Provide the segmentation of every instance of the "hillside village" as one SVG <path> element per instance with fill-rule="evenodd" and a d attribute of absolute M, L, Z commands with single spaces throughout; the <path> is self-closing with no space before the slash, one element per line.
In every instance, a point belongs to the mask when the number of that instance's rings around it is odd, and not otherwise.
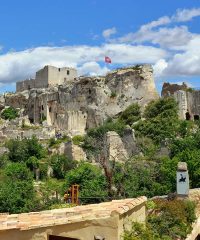
<path fill-rule="evenodd" d="M 185 83 L 181 85 L 164 83 L 160 98 L 155 86 L 152 65 L 145 64 L 120 68 L 109 72 L 104 76 L 78 76 L 76 69 L 66 67 L 60 68 L 48 65 L 36 72 L 35 78 L 16 82 L 16 93 L 4 93 L 0 98 L 1 121 L 0 128 L 0 180 L 2 184 L 0 188 L 0 213 L 7 212 L 17 215 L 5 215 L 7 224 L 1 234 L 1 224 L 4 220 L 0 219 L 0 238 L 7 239 L 11 238 L 13 229 L 17 229 L 17 236 L 21 239 L 20 231 L 24 231 L 24 239 L 46 239 L 47 234 L 51 235 L 50 226 L 55 225 L 53 232 L 56 236 L 65 231 L 63 227 L 69 223 L 60 218 L 70 215 L 69 221 L 73 224 L 66 233 L 66 237 L 76 237 L 72 239 L 87 239 L 81 237 L 84 233 L 83 229 L 88 226 L 88 239 L 117 239 L 121 239 L 123 234 L 125 240 L 132 240 L 130 233 L 130 218 L 143 223 L 147 220 L 145 206 L 149 205 L 147 221 L 149 229 L 145 230 L 139 226 L 135 226 L 137 230 L 158 238 L 146 238 L 148 239 L 185 239 L 192 230 L 192 223 L 196 220 L 193 203 L 186 203 L 180 199 L 189 198 L 197 203 L 197 218 L 199 213 L 200 191 L 200 154 L 199 150 L 200 136 L 200 91 L 188 87 Z M 177 200 L 174 194 L 176 190 L 176 170 L 179 162 L 186 162 L 186 167 L 182 170 L 189 172 L 191 192 Z M 63 198 L 66 189 L 74 184 L 78 184 L 80 188 L 80 198 L 83 204 L 97 204 L 72 208 L 71 210 L 57 209 L 66 205 Z M 170 215 L 171 219 L 178 218 L 171 232 L 169 225 L 159 232 L 162 224 L 156 211 L 163 215 L 162 220 L 170 213 L 170 203 L 161 202 L 154 196 L 163 196 L 167 199 L 172 198 L 173 206 L 183 212 L 179 215 Z M 156 206 L 162 208 L 166 205 L 169 213 L 156 210 Z M 14 199 L 9 190 L 17 188 Z M 117 234 L 109 232 L 113 225 L 117 230 Z M 108 219 L 108 225 L 107 229 L 102 218 Z M 41 223 L 45 230 L 38 233 Z M 25 182 L 27 183 L 23 190 L 18 190 Z M 199 229 L 198 220 L 193 230 Z M 37 212 L 37 214 L 31 213 L 26 216 L 24 212 Z M 189 208 L 191 216 L 186 216 Z M 93 215 L 89 219 L 90 209 Z M 105 205 L 108 212 L 103 212 Z M 151 219 L 156 219 L 158 226 Z M 194 240 L 199 233 L 194 233 Z M 33 235 L 27 230 L 32 229 Z M 92 222 L 87 226 L 86 221 Z M 9 218 L 14 219 L 12 224 Z M 22 196 L 26 196 L 22 202 Z M 113 204 L 108 203 L 112 199 Z M 60 230 L 58 224 L 62 225 Z M 20 179 L 16 176 L 21 175 Z"/>

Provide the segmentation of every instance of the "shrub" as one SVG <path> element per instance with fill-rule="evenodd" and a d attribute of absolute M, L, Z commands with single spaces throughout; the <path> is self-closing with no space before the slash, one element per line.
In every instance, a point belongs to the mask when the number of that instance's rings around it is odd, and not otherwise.
<path fill-rule="evenodd" d="M 145 240 L 143 239 L 152 240 L 162 240 L 184 239 L 191 230 L 191 225 L 193 221 L 194 223 L 195 217 L 195 205 L 191 202 L 181 200 L 177 200 L 169 201 L 161 199 L 157 199 L 150 202 L 151 207 L 149 208 L 154 209 L 147 217 L 146 226 L 142 224 L 138 223 L 133 223 L 131 231 L 125 231 L 124 240 Z"/>
<path fill-rule="evenodd" d="M 77 145 L 81 145 L 82 142 L 83 144 L 84 140 L 84 136 L 78 135 L 77 135 L 72 138 L 73 144 Z"/>
<path fill-rule="evenodd" d="M 53 138 L 55 137 L 49 139 L 49 147 L 55 147 L 55 148 L 59 146 L 61 143 L 70 141 L 70 138 L 68 136 L 64 135 L 60 138 L 58 139 Z"/>
<path fill-rule="evenodd" d="M 1 117 L 6 120 L 11 120 L 16 118 L 20 115 L 18 115 L 18 110 L 16 110 L 16 109 L 12 107 L 7 107 L 9 108 L 4 109 L 2 113 L 1 112 Z"/>
<path fill-rule="evenodd" d="M 116 92 L 111 92 L 111 93 L 110 97 L 113 98 L 115 98 L 117 96 Z"/>
<path fill-rule="evenodd" d="M 126 127 L 125 123 L 121 121 L 117 120 L 116 121 L 114 120 L 111 120 L 104 122 L 103 125 L 100 126 L 96 128 L 89 129 L 88 132 L 88 136 L 96 138 L 102 138 L 106 132 L 110 131 L 114 131 L 118 133 L 118 134 L 122 136 Z"/>
<path fill-rule="evenodd" d="M 140 106 L 136 103 L 129 105 L 123 112 L 122 112 L 120 116 L 120 120 L 124 121 L 124 123 L 130 125 L 130 126 L 135 122 L 137 122 L 140 118 L 141 120 L 141 115 Z"/>
<path fill-rule="evenodd" d="M 52 165 L 54 175 L 57 179 L 61 179 L 65 177 L 66 172 L 76 167 L 76 162 L 70 159 L 69 159 L 64 155 L 52 155 L 50 159 L 51 167 Z"/>

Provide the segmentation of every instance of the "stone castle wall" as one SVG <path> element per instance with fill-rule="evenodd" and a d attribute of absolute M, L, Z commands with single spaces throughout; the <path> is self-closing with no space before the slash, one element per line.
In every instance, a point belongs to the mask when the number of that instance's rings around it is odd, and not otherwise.
<path fill-rule="evenodd" d="M 16 92 L 20 92 L 25 90 L 29 90 L 33 88 L 35 88 L 35 79 L 29 79 L 19 82 L 16 83 Z"/>
<path fill-rule="evenodd" d="M 59 68 L 52 66 L 45 66 L 44 68 L 36 72 L 36 76 L 35 79 L 26 80 L 19 82 L 16 83 L 16 91 L 19 92 L 26 90 L 29 90 L 35 88 L 47 88 L 50 86 L 60 85 L 68 82 L 69 81 L 73 81 L 77 76 L 77 70 L 72 68 L 65 67 L 61 68 Z"/>
<path fill-rule="evenodd" d="M 162 97 L 167 97 L 171 96 L 175 98 L 178 104 L 178 108 L 179 118 L 185 120 L 199 120 L 200 118 L 200 91 L 188 88 L 186 84 L 183 83 L 182 85 L 165 83 L 163 85 L 162 93 Z"/>

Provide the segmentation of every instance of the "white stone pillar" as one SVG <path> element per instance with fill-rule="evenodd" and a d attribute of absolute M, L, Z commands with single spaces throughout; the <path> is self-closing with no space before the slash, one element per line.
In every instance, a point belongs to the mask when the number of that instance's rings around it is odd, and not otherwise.
<path fill-rule="evenodd" d="M 187 168 L 187 163 L 183 162 L 179 162 L 178 164 L 177 171 L 177 175 L 176 173 L 177 179 L 177 196 L 187 197 L 189 193 L 189 176 Z"/>

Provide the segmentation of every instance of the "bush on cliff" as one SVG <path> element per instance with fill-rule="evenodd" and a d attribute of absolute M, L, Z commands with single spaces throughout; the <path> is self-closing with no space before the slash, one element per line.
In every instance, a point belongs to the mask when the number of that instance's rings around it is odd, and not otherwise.
<path fill-rule="evenodd" d="M 126 124 L 131 126 L 134 122 L 136 122 L 141 119 L 141 114 L 140 105 L 139 107 L 138 103 L 134 103 L 134 104 L 129 105 L 120 115 L 119 119 L 121 120 Z"/>
<path fill-rule="evenodd" d="M 177 136 L 180 122 L 178 118 L 178 110 L 176 101 L 172 98 L 166 98 L 164 99 L 162 98 L 158 100 L 150 102 L 147 106 L 144 112 L 144 116 L 146 119 L 140 122 L 134 126 L 134 130 L 135 129 L 138 136 L 143 136 L 151 138 L 157 145 L 167 138 L 171 139 Z"/>
<path fill-rule="evenodd" d="M 16 109 L 12 107 L 7 107 L 9 108 L 4 109 L 1 114 L 1 117 L 6 120 L 11 120 L 16 118 L 20 115 L 18 115 L 18 110 L 16 110 Z"/>

